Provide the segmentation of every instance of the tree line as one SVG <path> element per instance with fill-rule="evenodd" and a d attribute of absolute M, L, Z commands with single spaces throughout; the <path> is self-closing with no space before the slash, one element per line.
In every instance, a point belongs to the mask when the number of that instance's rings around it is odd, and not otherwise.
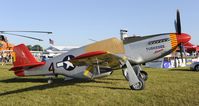
<path fill-rule="evenodd" d="M 29 50 L 32 51 L 43 51 L 43 47 L 39 46 L 41 45 L 35 44 L 37 45 L 26 45 Z"/>

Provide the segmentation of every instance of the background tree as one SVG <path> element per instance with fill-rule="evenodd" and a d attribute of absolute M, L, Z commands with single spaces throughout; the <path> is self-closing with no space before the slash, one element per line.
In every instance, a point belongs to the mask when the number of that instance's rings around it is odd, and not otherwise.
<path fill-rule="evenodd" d="M 32 46 L 31 50 L 34 51 L 43 51 L 43 48 L 39 45 L 35 45 L 33 46 Z"/>
<path fill-rule="evenodd" d="M 27 48 L 30 50 L 32 50 L 32 45 L 27 45 Z"/>

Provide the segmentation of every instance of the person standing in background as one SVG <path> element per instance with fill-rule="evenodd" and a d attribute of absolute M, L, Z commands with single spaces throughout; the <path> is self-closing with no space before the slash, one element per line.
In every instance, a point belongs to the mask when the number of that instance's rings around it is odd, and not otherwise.
<path fill-rule="evenodd" d="M 2 52 L 2 66 L 6 63 L 6 59 L 7 55 L 5 52 Z"/>
<path fill-rule="evenodd" d="M 2 53 L 0 53 L 0 62 L 2 62 Z"/>

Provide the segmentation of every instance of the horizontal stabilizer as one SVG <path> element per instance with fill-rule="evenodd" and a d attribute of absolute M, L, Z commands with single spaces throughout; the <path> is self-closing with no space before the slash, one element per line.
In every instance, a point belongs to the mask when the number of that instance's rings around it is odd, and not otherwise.
<path fill-rule="evenodd" d="M 46 63 L 44 62 L 38 62 L 38 63 L 24 64 L 12 67 L 10 70 L 14 70 L 14 71 L 22 69 L 31 68 L 43 65 Z"/>

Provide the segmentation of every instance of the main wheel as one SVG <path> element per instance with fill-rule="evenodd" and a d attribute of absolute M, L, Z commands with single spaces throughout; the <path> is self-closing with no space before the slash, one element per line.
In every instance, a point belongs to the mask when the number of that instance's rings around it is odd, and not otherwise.
<path fill-rule="evenodd" d="M 196 65 L 194 68 L 195 71 L 199 71 L 199 65 Z"/>
<path fill-rule="evenodd" d="M 144 85 L 144 81 L 141 76 L 138 76 L 138 78 L 140 82 L 136 83 L 138 84 L 132 85 L 129 87 L 133 90 L 143 90 L 145 86 Z"/>
<path fill-rule="evenodd" d="M 140 71 L 141 76 L 144 81 L 146 81 L 148 79 L 148 75 L 146 71 Z"/>

